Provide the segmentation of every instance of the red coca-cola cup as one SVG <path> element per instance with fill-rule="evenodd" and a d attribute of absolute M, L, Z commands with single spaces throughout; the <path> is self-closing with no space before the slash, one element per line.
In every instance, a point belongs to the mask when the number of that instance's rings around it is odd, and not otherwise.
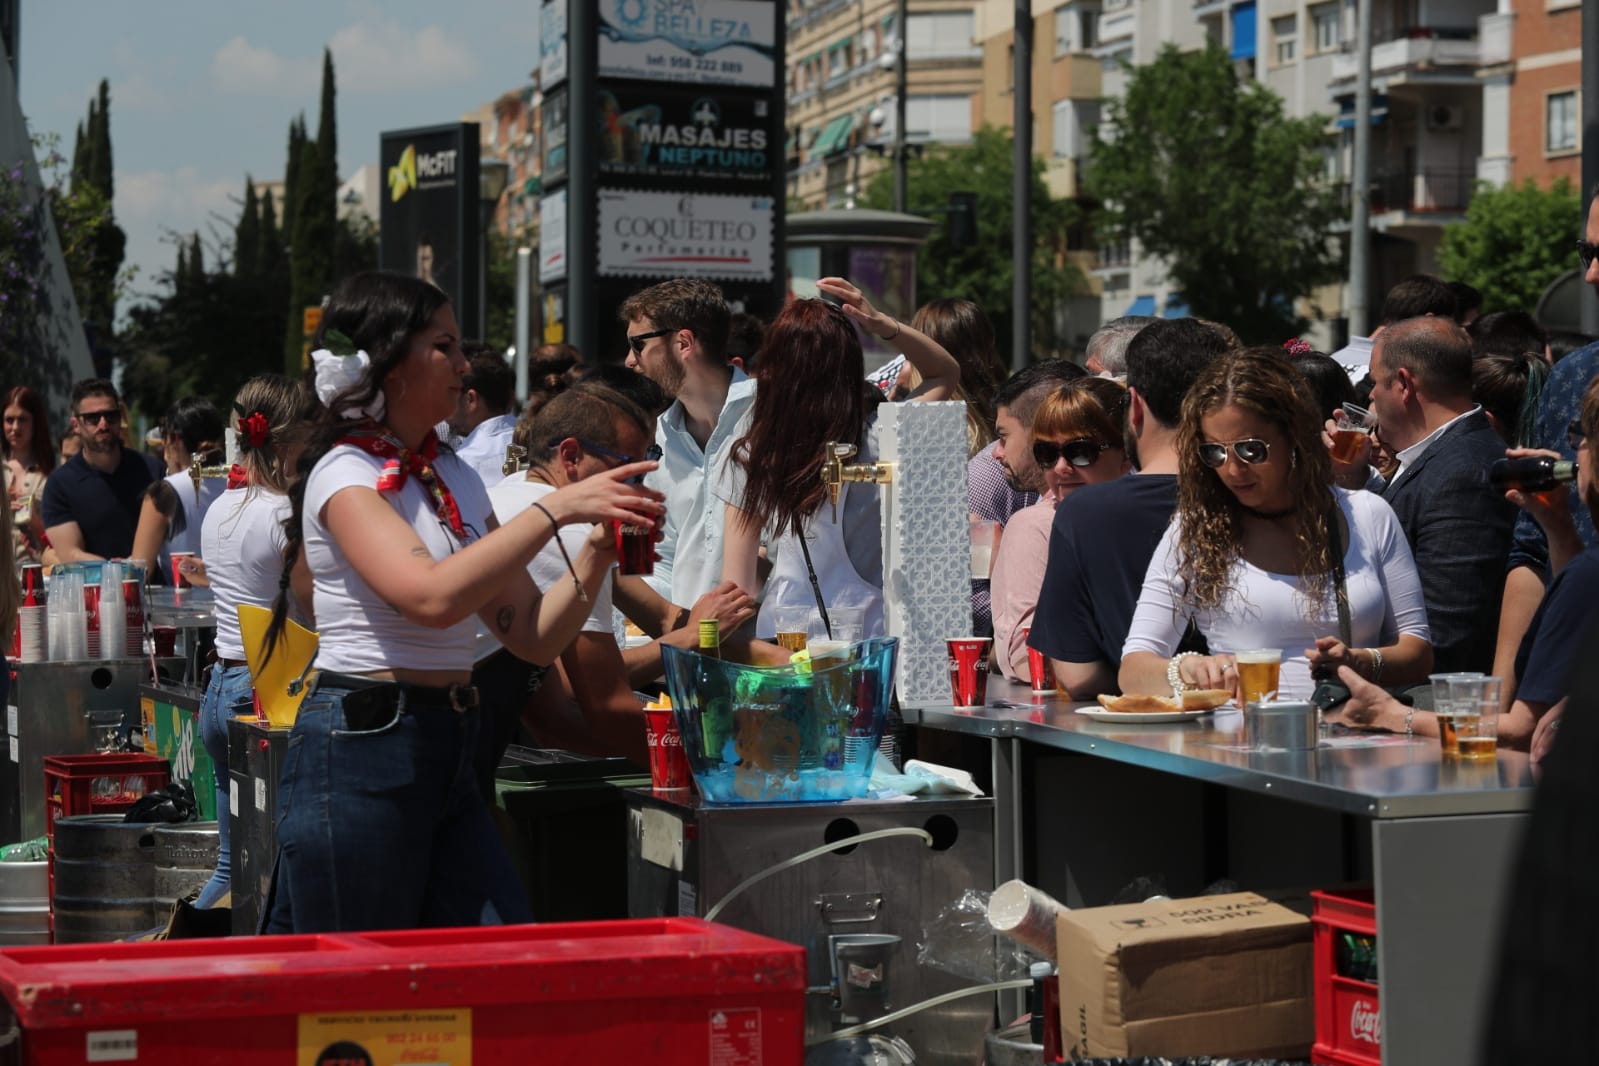
<path fill-rule="evenodd" d="M 689 787 L 692 781 L 692 774 L 675 717 L 675 711 L 669 709 L 645 709 L 644 713 L 652 786 L 656 790 L 680 789 Z"/>
<path fill-rule="evenodd" d="M 155 654 L 162 657 L 173 657 L 176 653 L 176 646 L 177 630 L 175 626 L 154 626 L 152 632 Z"/>
<path fill-rule="evenodd" d="M 1030 628 L 1024 628 L 1024 643 L 1027 647 L 1030 683 L 1033 693 L 1051 693 L 1055 691 L 1051 667 L 1045 654 L 1030 645 Z"/>
<path fill-rule="evenodd" d="M 173 587 L 178 590 L 192 587 L 186 576 L 184 569 L 190 560 L 195 557 L 195 552 L 171 552 L 171 563 Z"/>
<path fill-rule="evenodd" d="M 954 705 L 958 708 L 978 708 L 986 705 L 986 690 L 989 671 L 989 655 L 992 638 L 961 637 L 947 639 L 948 660 Z"/>
<path fill-rule="evenodd" d="M 654 548 L 654 525 L 643 526 L 612 521 L 612 528 L 614 533 L 620 573 L 624 575 L 653 575 L 655 557 Z"/>
<path fill-rule="evenodd" d="M 139 657 L 143 650 L 143 638 L 144 616 L 142 601 L 142 582 L 134 577 L 123 581 L 123 599 L 125 610 L 126 654 L 130 657 Z"/>
<path fill-rule="evenodd" d="M 100 658 L 100 620 L 101 586 L 97 583 L 85 583 L 83 588 L 85 611 L 86 643 L 86 657 L 92 659 Z"/>

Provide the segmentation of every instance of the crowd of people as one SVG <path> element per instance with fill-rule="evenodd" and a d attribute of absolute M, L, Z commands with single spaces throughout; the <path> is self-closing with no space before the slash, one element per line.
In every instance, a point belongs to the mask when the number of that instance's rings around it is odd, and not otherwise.
<path fill-rule="evenodd" d="M 1531 315 L 1511 310 L 1476 316 L 1470 291 L 1424 274 L 1390 290 L 1376 332 L 1329 356 L 1299 340 L 1248 348 L 1224 324 L 1195 319 L 1115 319 L 1093 334 L 1082 363 L 1056 358 L 1005 376 L 984 309 L 964 299 L 936 299 L 902 322 L 845 278 L 821 279 L 820 298 L 792 300 L 769 325 L 733 311 L 715 284 L 683 278 L 641 289 L 617 310 L 621 364 L 554 345 L 534 353 L 523 405 L 503 354 L 464 341 L 447 296 L 422 279 L 371 272 L 340 281 L 328 299 L 304 381 L 268 374 L 245 383 L 225 414 L 205 400 L 181 399 L 160 422 L 160 459 L 127 440 L 127 412 L 109 380 L 82 381 L 69 397 L 74 453 L 56 447 L 40 395 L 12 388 L 3 407 L 11 557 L 3 569 L 129 558 L 158 583 L 179 574 L 214 591 L 217 649 L 202 701 L 201 738 L 215 763 L 226 763 L 226 721 L 249 708 L 253 681 L 236 610 L 248 604 L 273 612 L 264 654 L 291 654 L 281 634 L 291 619 L 321 634 L 289 748 L 277 812 L 280 849 L 265 928 L 279 932 L 510 921 L 532 917 L 489 815 L 496 766 L 519 733 L 536 744 L 645 759 L 639 691 L 660 677 L 662 644 L 693 648 L 702 620 L 716 621 L 725 654 L 758 664 L 788 661 L 773 641 L 778 608 L 814 609 L 812 635 L 822 635 L 831 608 L 859 610 L 867 638 L 884 632 L 879 494 L 846 488 L 832 510 L 821 477 L 825 442 L 848 444 L 863 463 L 878 457 L 878 403 L 965 401 L 969 514 L 1000 526 L 991 575 L 972 581 L 972 632 L 993 638 L 994 667 L 1024 680 L 1031 647 L 1048 658 L 1058 687 L 1071 698 L 1237 686 L 1237 654 L 1267 648 L 1281 653 L 1280 696 L 1315 697 L 1348 728 L 1436 733 L 1426 686 L 1430 674 L 1474 668 L 1506 678 L 1502 743 L 1541 752 L 1556 731 L 1599 570 L 1595 541 L 1599 342 L 1558 353 Z M 1496 458 L 1581 455 L 1573 491 L 1501 492 L 1487 478 Z M 619 573 L 617 524 L 655 530 L 653 573 Z M 1367 410 L 1371 430 L 1354 453 L 1332 454 L 1333 433 L 1346 404 Z M 226 897 L 232 870 L 225 828 L 216 873 L 198 898 L 203 907 Z M 903 354 L 868 376 L 864 332 Z M 16 583 L 5 582 L 0 611 L 15 617 Z M 1589 284 L 1599 285 L 1590 242 L 1582 246 Z M 1585 234 L 1599 243 L 1599 204 Z"/>

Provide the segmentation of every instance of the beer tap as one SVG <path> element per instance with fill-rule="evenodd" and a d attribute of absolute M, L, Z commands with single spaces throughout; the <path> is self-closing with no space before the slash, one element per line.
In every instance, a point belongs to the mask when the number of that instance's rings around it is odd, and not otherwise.
<path fill-rule="evenodd" d="M 204 464 L 202 455 L 195 454 L 188 469 L 188 472 L 197 496 L 200 492 L 202 479 L 207 478 L 225 478 L 229 476 L 230 466 L 225 463 L 221 463 L 208 466 Z"/>
<path fill-rule="evenodd" d="M 893 464 L 881 462 L 869 464 L 847 464 L 844 462 L 857 454 L 857 447 L 852 444 L 829 441 L 824 444 L 824 456 L 821 468 L 821 478 L 827 490 L 833 521 L 837 522 L 837 508 L 844 483 L 864 483 L 887 484 L 893 481 Z"/>
<path fill-rule="evenodd" d="M 513 443 L 507 445 L 505 459 L 502 465 L 502 473 L 508 476 L 517 473 L 526 467 L 527 449 L 523 446 Z"/>

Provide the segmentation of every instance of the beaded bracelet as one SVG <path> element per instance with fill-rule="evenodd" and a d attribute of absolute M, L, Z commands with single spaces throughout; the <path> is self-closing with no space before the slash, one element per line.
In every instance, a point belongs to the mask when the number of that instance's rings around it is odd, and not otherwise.
<path fill-rule="evenodd" d="M 564 544 L 559 534 L 559 523 L 553 514 L 539 501 L 533 501 L 531 506 L 537 509 L 547 517 L 552 524 L 552 535 L 570 575 L 580 602 L 588 602 L 588 596 L 575 572 L 575 568 Z"/>

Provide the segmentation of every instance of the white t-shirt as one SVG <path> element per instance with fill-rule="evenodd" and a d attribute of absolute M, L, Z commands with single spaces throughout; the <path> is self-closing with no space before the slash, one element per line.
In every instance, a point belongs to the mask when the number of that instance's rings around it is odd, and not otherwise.
<path fill-rule="evenodd" d="M 1431 640 L 1421 587 L 1403 530 L 1388 503 L 1370 492 L 1333 489 L 1351 531 L 1344 559 L 1353 641 L 1356 647 L 1384 646 L 1404 633 Z M 1305 699 L 1315 690 L 1305 652 L 1319 637 L 1339 635 L 1339 624 L 1330 578 L 1326 600 L 1308 621 L 1296 576 L 1268 572 L 1240 559 L 1229 578 L 1233 587 L 1217 609 L 1196 612 L 1195 619 L 1214 655 L 1258 648 L 1278 648 L 1283 653 L 1278 695 L 1284 699 Z M 1173 654 L 1185 630 L 1190 611 L 1180 601 L 1177 562 L 1178 525 L 1175 516 L 1151 559 L 1122 655 L 1144 650 L 1166 658 Z"/>
<path fill-rule="evenodd" d="M 476 471 L 485 487 L 495 486 L 505 476 L 503 469 L 507 454 L 507 446 L 511 443 L 517 419 L 513 413 L 487 419 L 472 430 L 455 450 L 457 455 Z"/>
<path fill-rule="evenodd" d="M 220 497 L 226 488 L 226 480 L 221 478 L 202 478 L 200 492 L 196 493 L 192 476 L 187 470 L 166 476 L 165 480 L 176 494 L 183 517 L 183 530 L 175 534 L 170 533 L 158 550 L 157 566 L 166 579 L 171 580 L 171 553 L 198 553 L 204 558 L 201 542 L 201 531 L 205 517 L 214 501 Z"/>
<path fill-rule="evenodd" d="M 504 525 L 529 508 L 533 503 L 556 491 L 554 487 L 539 481 L 529 481 L 524 471 L 506 477 L 487 491 L 496 519 Z M 551 539 L 526 568 L 541 593 L 546 593 L 559 582 L 570 582 L 571 578 L 558 546 Z M 607 573 L 591 602 L 591 609 L 581 631 L 612 634 L 612 573 Z M 575 560 L 593 527 L 587 523 L 573 523 L 560 527 L 559 535 L 570 556 Z M 501 644 L 488 627 L 479 622 L 476 659 L 480 661 L 498 650 Z"/>
<path fill-rule="evenodd" d="M 469 671 L 473 662 L 478 621 L 472 614 L 443 630 L 408 622 L 395 608 L 382 601 L 358 573 L 325 527 L 323 511 L 329 500 L 341 490 L 354 486 L 374 488 L 385 460 L 350 445 L 338 445 L 316 464 L 307 481 L 303 521 L 305 555 L 314 580 L 313 608 L 320 637 L 316 668 L 356 674 L 396 668 Z M 434 465 L 438 475 L 454 496 L 466 528 L 465 541 L 458 540 L 436 513 L 433 499 L 419 479 L 408 476 L 400 491 L 381 494 L 417 533 L 435 561 L 448 556 L 486 533 L 490 504 L 479 477 L 454 455 L 441 452 Z"/>
<path fill-rule="evenodd" d="M 215 604 L 217 653 L 221 658 L 246 659 L 236 607 L 247 604 L 270 608 L 278 592 L 283 568 L 282 554 L 287 542 L 282 523 L 291 515 L 291 505 L 287 496 L 256 487 L 226 490 L 207 512 L 199 538 L 201 554 L 205 560 Z"/>

